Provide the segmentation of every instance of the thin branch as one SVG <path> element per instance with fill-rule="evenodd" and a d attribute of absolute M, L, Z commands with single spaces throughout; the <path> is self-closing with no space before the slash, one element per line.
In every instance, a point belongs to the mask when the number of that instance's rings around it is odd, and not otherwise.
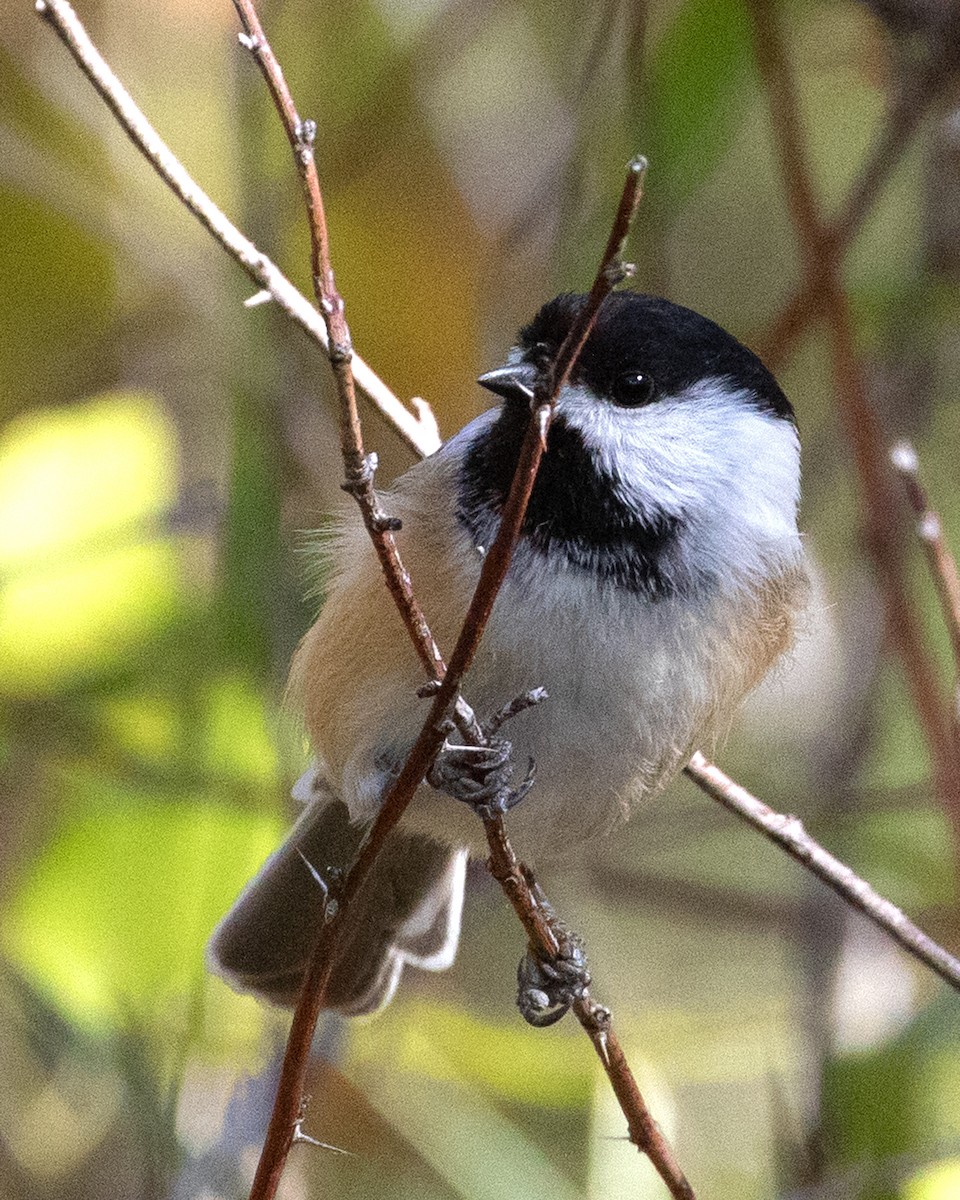
<path fill-rule="evenodd" d="M 330 256 L 325 210 L 314 156 L 315 122 L 301 120 L 279 64 L 267 40 L 251 0 L 233 0 L 245 33 L 240 35 L 241 43 L 254 57 L 264 77 L 289 141 L 304 193 L 310 233 L 312 277 L 317 303 L 327 331 L 328 353 L 340 404 L 340 437 L 346 478 L 343 488 L 355 498 L 379 560 L 388 587 L 429 678 L 441 679 L 444 671 L 443 658 L 413 591 L 393 535 L 401 524 L 383 512 L 374 487 L 375 457 L 365 453 L 354 384 L 354 354 L 343 300 L 337 288 Z"/>
<path fill-rule="evenodd" d="M 825 226 L 824 245 L 828 261 L 841 262 L 861 229 L 883 189 L 906 153 L 925 114 L 950 77 L 951 66 L 947 47 L 932 46 L 928 51 L 930 55 L 920 69 L 907 75 L 876 143 L 835 218 Z M 805 272 L 799 285 L 766 330 L 751 340 L 758 354 L 774 373 L 784 364 L 811 321 L 823 314 L 820 278 Z"/>
<path fill-rule="evenodd" d="M 472 660 L 516 546 L 542 454 L 555 400 L 590 332 L 603 299 L 625 272 L 617 258 L 640 196 L 645 160 L 631 163 L 611 237 L 589 299 L 558 353 L 550 389 L 531 417 L 497 535 L 485 557 L 480 577 L 449 665 L 436 691 L 428 718 L 393 787 L 389 791 L 343 887 L 337 912 L 322 928 L 298 999 L 278 1088 L 278 1096 L 250 1200 L 267 1200 L 274 1195 L 289 1147 L 290 1111 L 302 1088 L 302 1074 L 329 977 L 342 918 L 366 878 L 389 832 L 394 828 L 444 742 L 447 719 L 457 700 L 460 684 Z M 690 1200 L 694 1195 L 649 1113 L 609 1023 L 609 1013 L 584 994 L 573 1007 L 597 1051 L 627 1119 L 631 1140 L 649 1156 L 676 1200 Z M 484 821 L 491 853 L 491 871 L 498 879 L 533 942 L 548 958 L 559 951 L 554 932 L 506 838 L 500 816 Z"/>
<path fill-rule="evenodd" d="M 666 1139 L 647 1107 L 612 1026 L 610 1011 L 593 1000 L 586 987 L 570 1007 L 590 1039 L 628 1123 L 629 1140 L 650 1159 L 674 1200 L 695 1200 L 695 1195 L 679 1166 Z M 536 896 L 529 869 L 519 862 L 506 836 L 501 818 L 485 822 L 490 853 L 489 870 L 503 890 L 528 934 L 531 946 L 548 959 L 560 951 L 553 923 Z"/>
<path fill-rule="evenodd" d="M 245 31 L 244 44 L 255 55 L 288 135 L 305 192 L 312 240 L 313 277 L 319 303 L 326 320 L 343 413 L 342 436 L 349 489 L 359 502 L 389 585 L 431 678 L 443 681 L 434 700 L 433 711 L 397 785 L 388 796 L 346 884 L 339 906 L 344 913 L 372 864 L 389 830 L 395 825 L 443 741 L 443 720 L 456 704 L 460 683 L 470 664 L 511 561 L 546 440 L 555 400 L 590 332 L 603 299 L 626 273 L 618 259 L 641 193 L 644 160 L 633 162 L 598 276 L 584 310 L 559 351 L 550 390 L 531 422 L 496 538 L 484 560 L 481 576 L 448 670 L 417 606 L 415 620 L 406 617 L 416 604 L 389 529 L 384 527 L 367 465 L 349 371 L 350 343 L 342 299 L 337 292 L 330 260 L 324 209 L 312 148 L 315 127 L 302 122 L 251 0 L 234 0 Z M 577 1011 L 595 1046 L 606 1048 L 602 1057 L 627 1118 L 630 1137 L 652 1158 L 676 1197 L 693 1196 L 649 1113 L 610 1028 L 608 1012 L 583 1001 Z M 286 1054 L 276 1102 L 251 1197 L 270 1197 L 279 1181 L 290 1140 L 290 1110 L 301 1094 L 305 1070 L 302 1032 L 290 1035 L 295 1054 Z M 320 962 L 315 983 L 308 975 L 298 1000 L 296 1018 L 306 1012 L 312 1028 L 322 1003 L 334 955 L 336 921 L 330 921 L 330 945 L 316 947 L 314 962 Z M 557 953 L 552 932 L 532 916 L 535 910 L 528 886 L 526 904 L 521 906 L 530 917 L 546 954 Z M 485 822 L 493 854 L 500 850 L 514 859 L 499 816 Z M 524 887 L 507 892 L 522 897 Z"/>
<path fill-rule="evenodd" d="M 776 812 L 727 776 L 697 752 L 684 771 L 702 790 L 774 842 L 888 934 L 904 949 L 932 970 L 954 988 L 960 991 L 960 961 L 936 943 L 911 922 L 901 910 L 877 893 L 845 864 L 827 851 L 808 834 L 797 817 Z"/>
<path fill-rule="evenodd" d="M 329 353 L 330 339 L 323 318 L 264 255 L 236 229 L 190 178 L 146 120 L 94 47 L 65 0 L 39 0 L 37 11 L 51 23 L 137 147 L 176 194 L 255 281 Z M 603 1062 L 628 1121 L 632 1140 L 650 1155 L 675 1198 L 693 1195 L 648 1113 L 609 1024 L 609 1014 L 585 994 L 573 1006 Z M 446 679 L 436 694 L 430 716 L 380 816 L 341 892 L 339 912 L 344 912 L 363 882 L 386 834 L 392 829 L 442 743 L 445 717 L 460 701 L 452 679 Z M 492 870 L 504 874 L 504 888 L 532 940 L 546 953 L 557 952 L 556 936 L 532 892 L 528 872 L 518 862 L 498 820 L 488 822 Z M 430 454 L 440 443 L 435 423 L 424 401 L 412 400 L 420 415 L 415 419 L 362 361 L 353 355 L 351 364 L 355 381 L 418 454 Z M 317 999 L 314 1012 L 307 1006 L 295 1013 L 287 1053 L 306 1061 L 338 930 L 335 916 L 324 926 L 303 990 Z M 471 628 L 461 635 L 460 657 L 469 663 L 510 559 L 505 553 L 478 588 Z M 550 401 L 539 397 L 538 419 L 531 423 L 535 443 L 525 467 L 523 457 L 514 484 L 519 497 L 511 519 L 516 533 L 522 525 L 524 503 L 532 485 L 531 462 L 538 461 L 549 420 Z M 771 813 L 698 754 L 686 771 L 700 787 L 732 808 L 738 792 Z M 610 270 L 637 199 L 642 168 L 638 162 L 631 173 L 637 191 L 629 201 L 629 181 L 605 258 L 609 285 L 614 281 Z M 565 369 L 558 355 L 553 393 L 559 388 L 589 330 L 581 329 L 579 345 L 568 347 Z M 310 149 L 310 127 L 301 122 L 292 144 L 295 151 Z M 813 862 L 821 856 L 784 845 L 785 850 L 821 874 Z M 954 963 L 938 946 L 930 957 L 917 954 L 936 970 L 935 959 Z M 285 1136 L 296 1141 L 298 1109 Z M 826 881 L 853 903 L 862 906 L 830 877 Z M 771 815 L 795 834 L 799 824 Z M 348 338 L 334 342 L 334 356 L 350 343 Z M 875 896 L 860 880 L 853 892 Z M 839 878 L 850 869 L 832 859 L 839 869 L 832 874 Z M 877 921 L 906 946 L 892 925 Z M 278 1173 L 270 1190 L 254 1194 L 271 1196 L 279 1179 Z M 877 896 L 877 906 L 899 912 Z M 359 459 L 369 469 L 360 442 Z M 389 519 L 378 513 L 374 524 Z"/>
<path fill-rule="evenodd" d="M 52 25 L 138 149 L 179 198 L 263 290 L 250 298 L 250 307 L 271 297 L 327 351 L 334 344 L 333 360 L 349 358 L 349 335 L 330 338 L 326 322 L 265 255 L 247 240 L 199 188 L 161 140 L 94 46 L 66 0 L 37 0 L 37 12 Z M 287 1077 L 278 1090 L 278 1100 L 293 1099 L 294 1109 L 275 1111 L 277 1136 L 269 1156 L 266 1143 L 252 1194 L 264 1198 L 275 1194 L 286 1157 L 297 1135 L 302 1089 L 301 1068 L 305 1068 L 338 934 L 339 918 L 334 915 L 322 930 L 302 988 L 306 1002 L 299 1003 L 292 1022 L 284 1065 Z M 362 885 L 388 832 L 392 829 L 442 744 L 445 715 L 452 709 L 463 724 L 469 726 L 469 710 L 451 683 L 437 692 L 431 715 L 343 887 L 338 912 L 343 914 Z M 588 1031 L 610 1074 L 637 1145 L 648 1150 L 675 1197 L 690 1198 L 693 1194 L 675 1165 L 645 1106 L 611 1030 L 600 1028 L 596 1011 L 577 1014 L 593 1023 Z M 440 445 L 436 425 L 424 401 L 413 399 L 420 418 L 415 420 L 390 391 L 356 356 L 352 356 L 353 378 L 417 453 L 427 455 Z M 313 131 L 296 117 L 286 127 L 296 132 L 290 140 L 299 159 L 309 149 Z M 461 657 L 470 660 L 487 617 L 478 611 L 474 613 L 473 633 L 462 640 Z M 351 453 L 363 476 L 375 466 L 362 452 L 362 442 L 351 440 Z M 488 614 L 498 583 L 491 586 L 492 573 L 481 590 L 481 607 Z M 389 518 L 374 508 L 371 522 L 376 532 L 391 532 Z M 510 560 L 490 548 L 499 573 L 504 573 Z M 256 53 L 261 49 L 256 34 L 247 31 L 247 48 Z M 429 654 L 433 677 L 442 672 L 442 658 Z M 558 379 L 558 385 L 573 364 L 578 344 Z M 626 227 L 610 243 L 618 251 Z M 545 435 L 546 423 L 541 416 L 537 441 Z M 522 522 L 522 505 L 516 508 L 517 529 Z M 640 184 L 637 166 L 630 174 L 634 184 Z M 617 223 L 618 229 L 626 212 L 622 203 Z M 353 433 L 352 415 L 347 416 L 350 437 Z M 355 481 L 364 490 L 368 480 L 361 478 Z M 321 262 L 320 281 L 326 287 Z M 581 343 L 590 330 L 581 330 Z"/>
<path fill-rule="evenodd" d="M 918 458 L 915 448 L 907 441 L 901 441 L 892 448 L 889 458 L 902 481 L 909 502 L 917 518 L 916 528 L 938 596 L 950 638 L 957 670 L 960 674 L 960 572 L 955 558 L 946 542 L 939 513 L 931 507 L 926 489 L 920 479 Z"/>
<path fill-rule="evenodd" d="M 930 750 L 940 801 L 953 826 L 955 852 L 960 855 L 960 749 L 953 720 L 943 700 L 936 671 L 928 653 L 907 587 L 901 540 L 897 534 L 897 507 L 879 423 L 867 397 L 865 382 L 857 357 L 849 303 L 839 275 L 839 262 L 818 208 L 800 118 L 792 71 L 769 0 L 750 0 L 756 57 L 767 92 L 788 199 L 801 250 L 808 286 L 817 289 L 828 324 L 837 399 L 859 478 L 864 510 L 864 536 L 885 604 L 887 634 L 902 663 L 910 693 Z"/>
<path fill-rule="evenodd" d="M 189 175 L 152 126 L 100 54 L 66 0 L 36 0 L 36 12 L 53 27 L 77 63 L 113 113 L 130 140 L 169 187 L 256 284 L 265 291 L 317 343 L 329 354 L 328 334 L 320 314 L 266 255 L 238 230 Z M 413 401 L 419 413 L 414 416 L 365 362 L 355 356 L 352 369 L 358 386 L 417 455 L 431 454 L 441 445 L 436 423 L 424 401 Z"/>

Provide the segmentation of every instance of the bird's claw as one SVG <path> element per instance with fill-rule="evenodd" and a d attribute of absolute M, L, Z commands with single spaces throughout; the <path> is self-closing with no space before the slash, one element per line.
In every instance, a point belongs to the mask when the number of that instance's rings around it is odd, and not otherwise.
<path fill-rule="evenodd" d="M 547 1027 L 559 1021 L 569 1010 L 572 1004 L 584 994 L 590 983 L 586 957 L 581 940 L 576 934 L 565 930 L 557 956 L 546 959 L 530 948 L 519 963 L 517 974 L 518 982 L 517 1005 L 525 1021 L 536 1027 Z"/>
<path fill-rule="evenodd" d="M 426 778 L 431 786 L 470 806 L 484 819 L 508 812 L 526 796 L 533 786 L 536 774 L 535 762 L 530 758 L 524 781 L 516 788 L 510 788 L 512 744 L 504 739 L 493 739 L 488 746 L 477 747 L 444 745 Z"/>

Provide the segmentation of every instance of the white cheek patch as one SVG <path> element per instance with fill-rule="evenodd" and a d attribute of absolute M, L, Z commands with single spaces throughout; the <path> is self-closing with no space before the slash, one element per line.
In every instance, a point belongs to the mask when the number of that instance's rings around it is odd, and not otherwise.
<path fill-rule="evenodd" d="M 800 556 L 796 517 L 799 494 L 799 442 L 792 422 L 756 409 L 748 395 L 724 379 L 705 379 L 681 394 L 630 410 L 599 400 L 583 387 L 564 387 L 556 410 L 571 427 L 579 431 L 603 470 L 612 477 L 623 500 L 646 514 L 665 513 L 682 519 L 687 530 L 681 551 L 707 568 L 739 567 L 751 574 L 763 568 L 759 558 Z"/>

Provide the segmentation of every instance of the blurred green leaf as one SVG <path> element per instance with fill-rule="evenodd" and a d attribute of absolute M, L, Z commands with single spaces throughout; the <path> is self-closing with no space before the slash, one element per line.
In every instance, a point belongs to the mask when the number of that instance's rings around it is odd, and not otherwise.
<path fill-rule="evenodd" d="M 648 155 L 651 161 L 651 188 L 656 188 L 658 205 L 680 206 L 698 189 L 726 152 L 736 124 L 750 103 L 756 86 L 749 21 L 742 0 L 686 0 L 659 44 L 650 69 L 649 84 L 652 124 Z"/>
<path fill-rule="evenodd" d="M 452 1069 L 433 1074 L 385 1070 L 382 1064 L 371 1062 L 357 1067 L 357 1077 L 366 1096 L 463 1200 L 503 1200 L 504 1196 L 542 1196 L 557 1200 L 573 1200 L 581 1195 L 580 1189 L 562 1172 L 520 1126 L 510 1121 L 473 1086 L 456 1078 Z"/>
<path fill-rule="evenodd" d="M 561 1107 L 586 1105 L 592 1092 L 596 1061 L 588 1043 L 575 1031 L 561 1033 L 562 1051 L 558 1047 L 557 1037 L 533 1037 L 528 1029 L 512 1019 L 510 1024 L 486 1022 L 462 1009 L 419 1001 L 393 1005 L 377 1023 L 358 1025 L 351 1029 L 349 1056 L 356 1064 L 390 1063 L 394 1069 L 438 1079 L 454 1079 L 481 1086 L 505 1098 L 526 1103 Z"/>
<path fill-rule="evenodd" d="M 902 1200 L 954 1200 L 960 1193 L 960 1156 L 956 1156 L 924 1168 L 910 1179 L 901 1192 Z"/>
<path fill-rule="evenodd" d="M 940 1147 L 960 1139 L 960 1088 L 956 1087 L 960 1071 L 960 1010 L 954 994 L 942 989 L 937 999 L 896 1039 L 874 1050 L 847 1055 L 826 1064 L 822 1095 L 824 1129 L 833 1155 L 842 1163 L 865 1161 L 883 1167 L 901 1155 L 936 1154 Z"/>
<path fill-rule="evenodd" d="M 185 1004 L 185 995 L 204 977 L 204 947 L 212 928 L 278 840 L 277 819 L 199 799 L 163 804 L 120 790 L 111 795 L 102 779 L 88 789 L 95 791 L 97 802 L 80 804 L 34 864 L 26 869 L 1 920 L 0 933 L 6 954 L 66 1014 L 83 1025 L 124 1024 L 130 1016 L 150 1026 Z"/>
<path fill-rule="evenodd" d="M 165 534 L 165 517 L 177 495 L 177 441 L 161 406 L 145 395 L 114 394 L 65 409 L 25 415 L 7 427 L 0 448 L 0 692 L 43 693 L 120 661 L 127 652 L 167 622 L 180 603 L 180 575 L 177 548 Z"/>

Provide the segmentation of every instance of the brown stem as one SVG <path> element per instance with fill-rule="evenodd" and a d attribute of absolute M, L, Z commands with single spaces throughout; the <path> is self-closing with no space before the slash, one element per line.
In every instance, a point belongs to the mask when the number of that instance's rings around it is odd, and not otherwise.
<path fill-rule="evenodd" d="M 263 253 L 233 225 L 196 184 L 161 139 L 94 46 L 66 0 L 37 0 L 37 12 L 52 26 L 134 144 L 167 185 L 242 268 L 326 351 L 330 344 L 325 323 L 316 310 Z M 415 418 L 377 376 L 354 354 L 351 364 L 354 379 L 407 443 L 422 456 L 433 452 L 440 444 L 435 421 L 423 401 L 412 401 L 419 414 Z M 315 1007 L 304 1006 L 295 1013 L 279 1091 L 299 1098 L 302 1086 L 287 1069 L 290 1061 L 306 1061 L 328 969 L 329 949 L 336 944 L 335 918 L 322 930 L 318 951 L 310 965 L 304 990 L 317 1001 Z M 657 1130 L 646 1145 L 643 1130 L 649 1121 L 641 1100 L 631 1094 L 629 1070 L 610 1031 L 606 1029 L 606 1047 L 614 1046 L 605 1063 L 636 1143 L 648 1151 L 675 1197 L 690 1197 L 689 1187 L 656 1144 Z M 383 838 L 398 818 L 404 793 L 414 791 L 440 743 L 429 722 L 394 788 L 400 798 L 369 837 L 344 888 L 343 899 L 348 902 L 362 884 Z M 538 908 L 522 869 L 504 885 L 509 899 L 526 925 L 524 913 Z M 734 789 L 736 785 L 699 755 L 687 773 L 711 795 L 712 781 L 693 770 L 697 761 Z M 261 1196 L 274 1195 L 286 1153 L 276 1161 Z M 601 1032 L 594 1008 L 588 1032 L 594 1040 Z M 302 1115 L 298 1108 L 292 1119 L 292 1140 L 296 1139 Z M 545 950 L 556 942 L 550 929 L 540 944 Z M 437 704 L 430 717 L 445 709 L 447 704 Z M 500 837 L 494 824 L 493 837 Z"/>
<path fill-rule="evenodd" d="M 326 353 L 329 349 L 326 325 L 315 308 L 267 256 L 236 227 L 196 183 L 157 133 L 94 45 L 70 4 L 63 0 L 36 0 L 36 12 L 53 28 L 138 151 L 186 207 L 263 291 L 250 299 L 258 301 L 265 295 L 276 302 Z M 422 456 L 432 453 L 441 445 L 435 420 L 423 400 L 413 402 L 418 411 L 415 416 L 363 360 L 354 355 L 353 370 L 356 383 L 413 451 Z"/>
<path fill-rule="evenodd" d="M 609 1010 L 592 999 L 585 988 L 571 1008 L 589 1038 L 603 1066 L 627 1123 L 629 1140 L 642 1152 L 648 1156 L 675 1200 L 695 1200 L 695 1195 L 674 1157 L 671 1148 L 649 1111 L 625 1055 L 613 1029 Z M 485 822 L 490 857 L 488 867 L 510 901 L 529 938 L 530 944 L 545 958 L 553 957 L 560 951 L 554 927 L 535 894 L 530 870 L 518 860 L 507 838 L 500 817 Z"/>
<path fill-rule="evenodd" d="M 331 341 L 325 320 L 257 247 L 240 233 L 193 180 L 169 150 L 97 50 L 66 0 L 37 0 L 37 11 L 55 30 L 132 141 L 163 180 L 233 258 L 265 291 L 251 299 L 258 303 L 263 295 L 273 299 L 328 352 Z M 323 929 L 303 987 L 303 998 L 294 1015 L 278 1088 L 277 1106 L 257 1174 L 253 1196 L 269 1197 L 275 1194 L 290 1145 L 295 1141 L 302 1119 L 301 1103 L 303 1076 L 340 925 L 335 916 Z M 449 685 L 443 696 L 438 694 L 431 716 L 345 884 L 339 911 L 343 912 L 364 881 L 387 833 L 392 829 L 441 744 L 440 719 L 452 707 L 466 728 L 471 727 L 472 713 Z M 419 414 L 415 418 L 355 354 L 349 363 L 353 376 L 391 424 L 420 455 L 430 454 L 440 444 L 435 422 L 424 402 L 413 401 Z M 507 893 L 531 907 L 532 899 L 528 882 L 521 876 Z M 641 1109 L 632 1110 L 624 1100 L 629 1128 L 642 1128 L 644 1121 Z M 293 128 L 300 128 L 299 141 L 292 140 L 296 152 L 309 141 L 308 131 L 294 117 Z M 244 34 L 252 52 L 263 47 L 254 32 Z M 354 459 L 364 473 L 372 465 L 363 456 L 361 451 Z M 618 230 L 626 210 L 623 202 L 617 219 Z M 373 524 L 384 521 L 383 514 L 375 513 Z M 615 234 L 618 247 L 624 230 Z M 357 482 L 364 493 L 367 480 Z M 324 278 L 322 268 L 314 275 Z M 478 633 L 484 618 L 476 623 Z"/>
<path fill-rule="evenodd" d="M 384 519 L 373 488 L 372 467 L 364 452 L 350 369 L 351 345 L 342 300 L 335 286 L 323 202 L 312 147 L 315 130 L 300 119 L 280 67 L 260 25 L 252 0 L 234 0 L 245 31 L 244 45 L 255 55 L 285 127 L 304 188 L 311 232 L 313 277 L 319 305 L 327 323 L 331 358 L 341 402 L 341 434 L 348 489 L 358 501 L 392 595 L 429 676 L 440 683 L 428 718 L 394 786 L 390 790 L 344 886 L 335 916 L 321 929 L 299 996 L 281 1071 L 276 1100 L 251 1193 L 251 1200 L 271 1200 L 279 1183 L 299 1113 L 312 1032 L 321 1011 L 344 915 L 369 873 L 389 832 L 395 827 L 443 743 L 445 718 L 456 709 L 460 684 L 472 660 L 513 555 L 542 454 L 555 400 L 590 332 L 603 299 L 625 272 L 618 258 L 640 195 L 645 160 L 632 162 L 602 264 L 584 309 L 558 353 L 549 396 L 542 398 L 535 417 L 531 420 L 497 535 L 484 560 L 480 577 L 448 669 L 418 606 L 398 554 L 388 518 Z M 630 1128 L 643 1126 L 640 1114 L 627 1113 Z"/>
<path fill-rule="evenodd" d="M 593 1043 L 622 1110 L 627 1114 L 630 1140 L 649 1157 L 675 1200 L 695 1200 L 695 1193 L 676 1162 L 668 1142 L 647 1108 L 617 1037 L 609 1025 L 609 1012 L 584 996 L 573 1004 L 574 1012 Z"/>
<path fill-rule="evenodd" d="M 824 244 L 828 260 L 841 263 L 884 187 L 905 154 L 925 114 L 950 76 L 945 48 L 931 50 L 928 59 L 918 71 L 909 75 L 903 84 L 874 147 L 836 217 L 824 228 Z M 821 291 L 822 282 L 818 277 L 805 272 L 800 284 L 767 329 L 751 340 L 758 354 L 774 373 L 784 365 L 811 321 L 823 314 Z"/>
<path fill-rule="evenodd" d="M 960 991 L 960 962 L 913 924 L 900 909 L 879 895 L 844 863 L 833 856 L 809 835 L 797 817 L 775 812 L 698 753 L 693 757 L 684 771 L 702 790 L 774 842 L 888 934 L 903 948 L 936 973 L 954 988 Z"/>
<path fill-rule="evenodd" d="M 955 852 L 960 854 L 960 746 L 909 596 L 900 537 L 897 533 L 897 505 L 884 449 L 886 443 L 867 397 L 863 374 L 857 356 L 849 304 L 841 282 L 837 251 L 823 223 L 814 193 L 790 63 L 770 4 L 765 0 L 750 0 L 756 57 L 767 92 L 791 214 L 800 246 L 808 288 L 815 289 L 827 320 L 837 401 L 857 470 L 864 507 L 864 536 L 886 607 L 886 630 L 903 666 L 911 696 L 930 750 L 940 801 L 953 826 Z"/>
<path fill-rule="evenodd" d="M 939 599 L 945 623 L 950 637 L 956 669 L 960 675 L 960 572 L 955 558 L 946 542 L 939 513 L 931 507 L 926 489 L 920 478 L 918 456 L 913 446 L 907 441 L 901 441 L 892 448 L 890 456 L 893 465 L 901 479 L 909 502 L 917 518 L 916 528 Z"/>
<path fill-rule="evenodd" d="M 266 37 L 252 0 L 233 0 L 244 31 L 241 41 L 254 57 L 267 84 L 291 146 L 304 193 L 311 240 L 312 278 L 318 306 L 327 329 L 330 361 L 339 397 L 341 446 L 346 478 L 344 488 L 356 499 L 381 566 L 388 587 L 428 676 L 441 678 L 444 668 L 442 656 L 416 599 L 392 533 L 399 525 L 382 511 L 373 483 L 376 461 L 365 453 L 354 385 L 352 342 L 345 315 L 345 304 L 337 288 L 331 260 L 324 204 L 313 149 L 316 128 L 313 122 L 301 120 L 281 68 Z"/>

